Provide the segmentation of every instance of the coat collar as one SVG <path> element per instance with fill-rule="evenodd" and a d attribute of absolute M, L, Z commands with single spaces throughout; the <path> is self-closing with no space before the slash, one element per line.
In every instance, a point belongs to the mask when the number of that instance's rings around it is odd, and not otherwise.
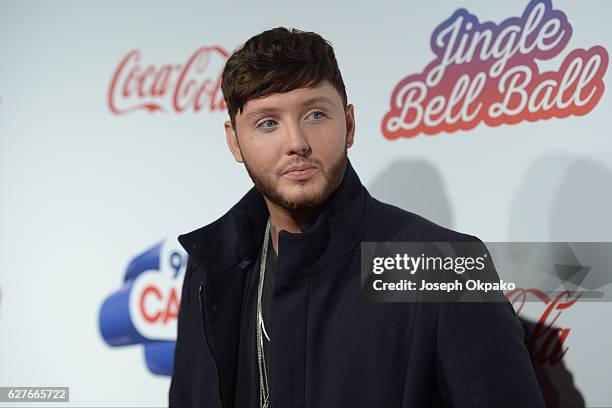
<path fill-rule="evenodd" d="M 292 233 L 282 229 L 279 234 L 279 250 L 278 281 L 291 280 L 306 277 L 330 266 L 359 245 L 372 220 L 372 200 L 348 159 L 344 176 L 339 186 L 322 206 L 314 223 L 301 233 Z M 191 257 L 195 258 L 204 268 L 207 275 L 216 275 L 232 269 L 244 269 L 256 259 L 262 244 L 265 227 L 269 214 L 264 198 L 253 186 L 227 213 L 213 223 L 177 237 L 179 241 Z"/>

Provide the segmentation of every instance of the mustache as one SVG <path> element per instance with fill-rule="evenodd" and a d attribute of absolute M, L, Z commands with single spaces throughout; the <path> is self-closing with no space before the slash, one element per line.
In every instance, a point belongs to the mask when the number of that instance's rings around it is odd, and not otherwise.
<path fill-rule="evenodd" d="M 295 159 L 291 160 L 290 160 L 282 166 L 280 171 L 278 172 L 278 176 L 282 176 L 289 168 L 295 165 L 309 165 L 315 167 L 321 168 L 320 164 L 319 164 L 318 160 L 306 160 L 298 158 Z"/>

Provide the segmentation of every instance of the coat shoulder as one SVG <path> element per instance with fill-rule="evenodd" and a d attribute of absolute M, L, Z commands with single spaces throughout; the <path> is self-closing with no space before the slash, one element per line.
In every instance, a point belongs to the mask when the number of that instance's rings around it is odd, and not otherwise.
<path fill-rule="evenodd" d="M 367 240 L 380 242 L 387 241 L 409 241 L 432 242 L 482 242 L 478 237 L 469 234 L 457 231 L 451 229 L 440 225 L 418 214 L 403 209 L 394 205 L 383 202 L 370 196 L 374 208 L 372 225 L 368 234 Z"/>

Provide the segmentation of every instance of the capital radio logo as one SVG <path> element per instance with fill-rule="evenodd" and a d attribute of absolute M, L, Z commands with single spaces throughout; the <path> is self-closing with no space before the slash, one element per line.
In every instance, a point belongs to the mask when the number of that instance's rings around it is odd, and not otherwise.
<path fill-rule="evenodd" d="M 104 300 L 99 313 L 99 326 L 102 337 L 109 346 L 120 347 L 143 344 L 146 366 L 152 373 L 162 375 L 171 375 L 172 371 L 181 291 L 187 262 L 187 255 L 175 240 L 165 240 L 136 256 L 128 264 L 121 287 Z"/>
<path fill-rule="evenodd" d="M 393 89 L 390 100 L 390 108 L 382 120 L 381 131 L 387 139 L 409 138 L 421 134 L 433 135 L 438 133 L 472 129 L 483 122 L 490 126 L 565 117 L 585 115 L 594 109 L 604 93 L 603 78 L 608 66 L 608 52 L 604 47 L 596 45 L 588 49 L 573 49 L 565 56 L 558 71 L 540 72 L 536 61 L 550 60 L 560 55 L 566 48 L 572 36 L 573 28 L 564 12 L 554 9 L 550 0 L 531 0 L 520 17 L 511 17 L 498 24 L 491 22 L 481 22 L 465 9 L 459 9 L 433 31 L 429 43 L 435 57 L 422 72 L 405 77 Z"/>

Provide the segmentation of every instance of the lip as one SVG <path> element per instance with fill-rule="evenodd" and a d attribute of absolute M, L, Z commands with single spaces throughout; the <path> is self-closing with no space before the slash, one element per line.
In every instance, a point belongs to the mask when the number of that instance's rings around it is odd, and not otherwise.
<path fill-rule="evenodd" d="M 292 166 L 282 175 L 288 178 L 294 180 L 304 180 L 309 179 L 313 175 L 316 170 L 316 168 L 311 165 L 300 165 L 296 166 Z"/>

